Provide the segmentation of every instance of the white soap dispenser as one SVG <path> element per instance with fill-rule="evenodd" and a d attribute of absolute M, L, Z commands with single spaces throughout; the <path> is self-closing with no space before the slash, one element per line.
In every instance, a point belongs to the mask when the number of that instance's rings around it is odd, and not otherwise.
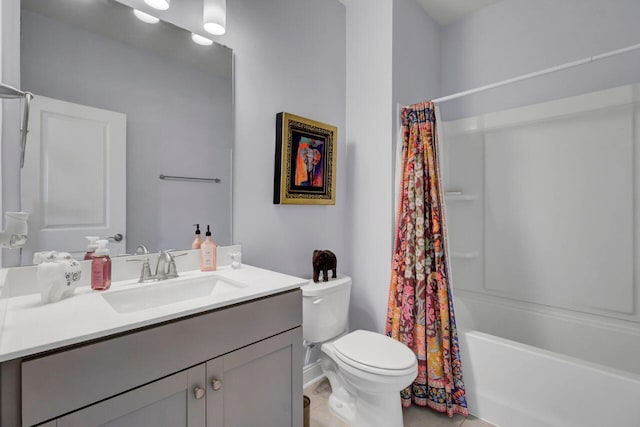
<path fill-rule="evenodd" d="M 86 236 L 85 238 L 89 241 L 88 248 L 87 246 L 87 251 L 84 257 L 84 260 L 91 260 L 93 257 L 95 252 L 98 247 L 97 240 L 98 242 L 99 237 L 97 236 Z"/>

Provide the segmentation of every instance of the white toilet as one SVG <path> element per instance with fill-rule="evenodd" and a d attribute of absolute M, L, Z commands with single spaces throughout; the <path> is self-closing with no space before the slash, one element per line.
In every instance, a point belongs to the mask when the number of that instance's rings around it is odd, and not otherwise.
<path fill-rule="evenodd" d="M 332 394 L 329 399 L 329 407 L 334 414 L 353 427 L 403 427 L 401 402 L 399 392 L 413 382 L 417 375 L 417 360 L 414 352 L 404 345 L 382 334 L 361 330 L 345 334 L 349 304 L 351 284 L 351 277 L 340 275 L 328 282 L 310 283 L 301 287 L 303 296 L 303 334 L 306 341 L 321 346 L 321 366 L 332 387 Z"/>

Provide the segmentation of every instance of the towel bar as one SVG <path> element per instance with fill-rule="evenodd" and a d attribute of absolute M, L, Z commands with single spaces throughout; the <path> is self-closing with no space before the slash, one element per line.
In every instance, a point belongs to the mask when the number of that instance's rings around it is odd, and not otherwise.
<path fill-rule="evenodd" d="M 193 177 L 173 176 L 160 174 L 159 177 L 162 180 L 184 181 L 197 182 L 205 182 L 220 183 L 222 179 L 216 178 L 205 178 Z"/>

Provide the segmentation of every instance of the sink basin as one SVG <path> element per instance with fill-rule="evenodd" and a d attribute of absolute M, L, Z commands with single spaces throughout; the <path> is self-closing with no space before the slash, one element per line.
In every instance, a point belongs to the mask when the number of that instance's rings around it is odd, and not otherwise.
<path fill-rule="evenodd" d="M 230 293 L 242 289 L 243 285 L 213 276 L 208 276 L 179 278 L 142 285 L 124 290 L 115 290 L 101 295 L 117 313 L 130 313 L 195 299 L 200 298 L 209 298 Z"/>

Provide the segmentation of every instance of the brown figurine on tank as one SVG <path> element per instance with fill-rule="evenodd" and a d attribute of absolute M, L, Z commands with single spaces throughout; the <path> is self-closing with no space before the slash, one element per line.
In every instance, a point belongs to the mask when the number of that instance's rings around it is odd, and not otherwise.
<path fill-rule="evenodd" d="M 332 278 L 336 279 L 336 272 L 337 260 L 336 256 L 332 251 L 328 250 L 314 250 L 312 264 L 313 262 L 313 281 L 317 283 L 319 280 L 320 273 L 322 270 L 324 278 L 324 282 L 329 281 L 328 270 L 332 269 Z"/>

